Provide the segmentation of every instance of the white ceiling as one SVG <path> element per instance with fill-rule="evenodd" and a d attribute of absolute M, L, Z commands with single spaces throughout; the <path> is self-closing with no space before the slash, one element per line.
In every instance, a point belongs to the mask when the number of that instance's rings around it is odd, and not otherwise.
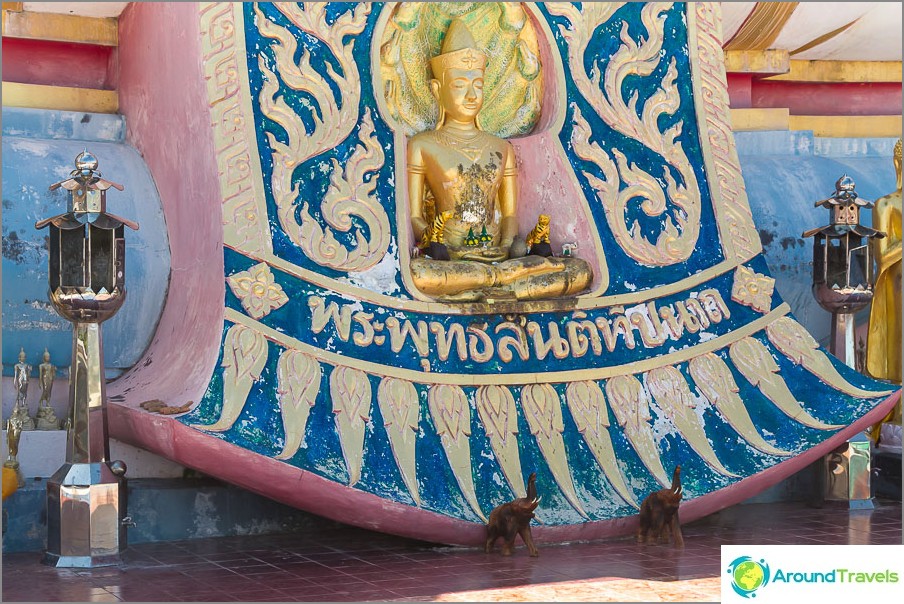
<path fill-rule="evenodd" d="M 865 61 L 902 61 L 902 2 L 800 2 L 770 47 L 774 49 L 794 51 L 823 36 L 840 28 L 849 25 L 844 31 L 807 50 L 792 55 L 791 59 L 810 60 Z M 754 8 L 757 2 L 722 2 L 723 24 L 723 40 L 727 41 L 742 28 L 745 20 Z"/>

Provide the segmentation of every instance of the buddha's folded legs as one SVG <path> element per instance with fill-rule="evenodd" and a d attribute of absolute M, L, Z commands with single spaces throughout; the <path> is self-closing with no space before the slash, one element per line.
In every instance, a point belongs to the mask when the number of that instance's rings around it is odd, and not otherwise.
<path fill-rule="evenodd" d="M 492 287 L 497 284 L 497 271 L 493 265 L 467 261 L 439 261 L 426 258 L 415 258 L 411 260 L 411 272 L 414 283 L 418 290 L 427 295 L 432 296 L 452 295 L 464 292 Z"/>
<path fill-rule="evenodd" d="M 573 296 L 588 289 L 592 281 L 592 270 L 586 261 L 575 258 L 543 258 L 543 259 L 560 267 L 559 271 L 530 276 L 509 286 L 518 300 L 534 300 Z"/>
<path fill-rule="evenodd" d="M 542 258 L 535 255 L 493 264 L 465 261 L 438 261 L 427 258 L 416 258 L 411 260 L 411 273 L 415 286 L 426 295 L 446 298 L 465 295 L 468 300 L 477 300 L 496 291 L 521 300 L 545 299 L 573 295 L 588 288 L 592 279 L 592 271 L 585 261 L 573 258 Z"/>

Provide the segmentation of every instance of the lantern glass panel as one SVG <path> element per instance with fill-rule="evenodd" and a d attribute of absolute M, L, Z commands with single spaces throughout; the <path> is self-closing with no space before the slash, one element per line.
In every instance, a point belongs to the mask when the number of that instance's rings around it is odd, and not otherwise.
<path fill-rule="evenodd" d="M 813 259 L 813 284 L 822 284 L 826 282 L 825 264 L 826 244 L 825 236 L 819 235 L 814 236 Z"/>
<path fill-rule="evenodd" d="M 850 272 L 849 285 L 853 287 L 860 285 L 866 288 L 870 284 L 867 271 L 867 262 L 868 258 L 867 247 L 863 246 L 861 238 L 850 238 L 849 243 L 851 251 L 852 250 L 850 262 Z"/>
<path fill-rule="evenodd" d="M 60 285 L 64 287 L 85 287 L 85 252 L 86 236 L 85 227 L 73 229 L 60 229 L 60 260 L 61 264 L 60 279 Z"/>
<path fill-rule="evenodd" d="M 90 225 L 88 230 L 90 245 L 90 263 L 91 289 L 96 292 L 104 288 L 111 292 L 115 285 L 113 270 L 114 230 L 100 228 Z"/>
<path fill-rule="evenodd" d="M 825 283 L 830 287 L 844 287 L 847 282 L 847 241 L 845 237 L 838 238 L 827 238 L 826 242 L 827 246 L 827 253 L 825 271 Z"/>
<path fill-rule="evenodd" d="M 56 290 L 60 285 L 61 263 L 60 246 L 60 229 L 52 225 L 49 228 L 48 240 L 49 258 L 49 283 L 51 291 Z"/>

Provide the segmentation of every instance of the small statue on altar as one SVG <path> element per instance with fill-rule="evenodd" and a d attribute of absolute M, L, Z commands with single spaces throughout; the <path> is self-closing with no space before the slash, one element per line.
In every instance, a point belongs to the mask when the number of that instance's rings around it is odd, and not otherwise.
<path fill-rule="evenodd" d="M 21 433 L 23 429 L 21 417 L 14 414 L 9 419 L 6 426 L 7 432 L 6 436 L 7 440 L 8 458 L 3 464 L 3 467 L 13 470 L 16 474 L 18 486 L 21 487 L 25 485 L 24 477 L 21 471 L 20 464 L 17 458 Z"/>
<path fill-rule="evenodd" d="M 411 227 L 416 241 L 421 241 L 426 254 L 411 260 L 413 282 L 422 293 L 448 302 L 476 302 L 493 299 L 536 300 L 574 295 L 588 289 L 593 277 L 589 264 L 579 258 L 553 258 L 548 239 L 548 216 L 541 217 L 531 239 L 532 254 L 526 255 L 525 241 L 518 238 L 516 167 L 514 147 L 507 141 L 481 130 L 477 121 L 483 102 L 484 74 L 488 56 L 478 49 L 471 33 L 462 20 L 454 19 L 449 26 L 439 55 L 430 60 L 433 77 L 430 88 L 439 105 L 437 128 L 416 134 L 408 144 L 408 185 Z"/>
<path fill-rule="evenodd" d="M 39 384 L 41 388 L 41 395 L 38 408 L 35 417 L 36 429 L 41 430 L 55 430 L 60 428 L 59 421 L 52 406 L 50 405 L 50 401 L 53 384 L 56 374 L 56 367 L 50 363 L 50 355 L 46 348 L 43 357 L 43 361 L 39 366 Z"/>
<path fill-rule="evenodd" d="M 14 407 L 10 419 L 15 418 L 17 423 L 22 430 L 34 430 L 34 420 L 28 415 L 27 397 L 30 375 L 32 367 L 26 363 L 26 355 L 24 348 L 20 348 L 20 352 L 18 356 L 18 362 L 14 367 L 14 385 L 16 396 Z"/>

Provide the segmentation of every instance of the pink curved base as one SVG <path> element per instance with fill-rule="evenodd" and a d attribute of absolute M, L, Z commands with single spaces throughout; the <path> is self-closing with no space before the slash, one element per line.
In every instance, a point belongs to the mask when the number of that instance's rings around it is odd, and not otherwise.
<path fill-rule="evenodd" d="M 141 361 L 123 377 L 108 385 L 110 435 L 231 483 L 319 515 L 366 528 L 437 542 L 466 545 L 480 545 L 484 538 L 484 526 L 394 502 L 331 481 L 276 460 L 261 456 L 186 426 L 173 418 L 149 413 L 139 408 L 140 403 L 155 398 L 175 406 L 201 399 L 214 372 L 223 330 L 223 302 L 225 294 L 221 195 L 209 112 L 201 110 L 209 103 L 200 60 L 185 60 L 189 57 L 201 57 L 199 11 L 221 10 L 212 4 L 201 7 L 196 3 L 130 3 L 120 17 L 119 88 L 121 112 L 126 116 L 129 142 L 141 152 L 157 185 L 166 218 L 171 254 L 171 279 L 166 304 L 154 338 Z M 864 417 L 813 449 L 724 489 L 684 503 L 681 520 L 691 521 L 742 501 L 792 475 L 860 431 L 880 420 L 902 395 L 898 391 Z M 558 527 L 538 526 L 533 530 L 537 541 L 555 542 L 605 538 L 629 534 L 636 528 L 637 516 Z M 148 48 L 179 47 L 180 53 L 153 53 Z"/>
<path fill-rule="evenodd" d="M 110 431 L 117 437 L 215 477 L 284 503 L 324 517 L 365 528 L 417 539 L 454 545 L 478 546 L 485 540 L 484 525 L 451 518 L 437 513 L 398 503 L 326 479 L 283 462 L 259 455 L 189 427 L 173 419 L 114 404 L 109 409 Z M 854 435 L 881 420 L 901 397 L 899 390 L 859 420 L 808 451 L 728 487 L 683 503 L 681 509 L 682 522 L 689 522 L 743 501 L 806 467 Z M 610 538 L 631 534 L 637 527 L 637 515 L 610 520 L 589 522 L 577 525 L 536 526 L 531 529 L 535 539 L 541 542 L 561 542 Z"/>

